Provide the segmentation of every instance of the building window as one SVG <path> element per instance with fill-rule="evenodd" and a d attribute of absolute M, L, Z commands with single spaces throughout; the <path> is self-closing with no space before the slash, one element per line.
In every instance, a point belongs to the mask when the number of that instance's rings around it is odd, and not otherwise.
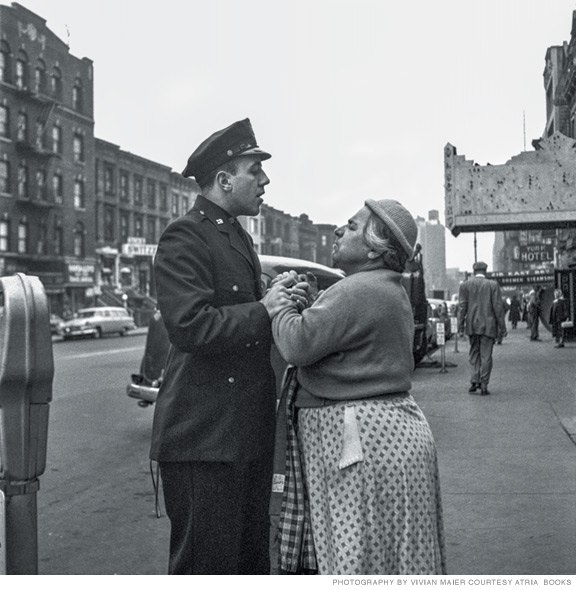
<path fill-rule="evenodd" d="M 74 240 L 73 238 L 74 246 L 74 256 L 78 258 L 84 258 L 85 254 L 85 232 L 84 225 L 80 222 L 78 222 L 74 230 Z"/>
<path fill-rule="evenodd" d="M 172 196 L 172 214 L 175 218 L 176 217 L 180 215 L 179 204 L 179 196 L 177 193 L 173 193 Z"/>
<path fill-rule="evenodd" d="M 74 207 L 77 209 L 84 209 L 85 205 L 85 185 L 83 179 L 76 179 L 74 182 Z"/>
<path fill-rule="evenodd" d="M 46 255 L 48 252 L 48 233 L 47 224 L 45 220 L 40 222 L 39 229 L 39 237 L 37 243 L 37 254 L 42 255 Z"/>
<path fill-rule="evenodd" d="M 63 176 L 59 173 L 55 173 L 53 176 L 52 181 L 54 197 L 55 204 L 62 204 L 63 202 L 64 189 Z"/>
<path fill-rule="evenodd" d="M 163 211 L 168 211 L 168 194 L 167 187 L 161 184 L 160 189 L 160 210 Z"/>
<path fill-rule="evenodd" d="M 62 128 L 58 125 L 54 125 L 52 129 L 52 151 L 57 154 L 62 154 Z"/>
<path fill-rule="evenodd" d="M 57 256 L 61 256 L 63 253 L 63 229 L 60 220 L 56 220 L 54 224 L 54 254 Z"/>
<path fill-rule="evenodd" d="M 26 164 L 22 163 L 18 166 L 18 178 L 17 193 L 18 197 L 23 198 L 28 198 L 28 168 Z"/>
<path fill-rule="evenodd" d="M 26 112 L 20 111 L 17 116 L 17 141 L 26 142 L 28 138 L 28 117 Z"/>
<path fill-rule="evenodd" d="M 62 98 L 62 74 L 58 68 L 54 68 L 50 79 L 51 85 L 51 93 L 53 97 L 59 100 Z"/>
<path fill-rule="evenodd" d="M 135 215 L 134 222 L 134 229 L 135 237 L 143 237 L 143 219 L 142 215 Z"/>
<path fill-rule="evenodd" d="M 129 178 L 128 173 L 124 172 L 120 172 L 119 178 L 120 190 L 120 198 L 122 201 L 129 202 Z"/>
<path fill-rule="evenodd" d="M 83 112 L 83 97 L 82 82 L 78 77 L 75 81 L 72 91 L 73 109 L 79 112 Z"/>
<path fill-rule="evenodd" d="M 182 198 L 182 214 L 185 214 L 189 209 L 189 198 L 184 196 Z"/>
<path fill-rule="evenodd" d="M 28 89 L 28 62 L 26 54 L 22 51 L 20 51 L 16 63 L 16 80 L 15 78 L 16 87 L 20 90 L 24 90 Z"/>
<path fill-rule="evenodd" d="M 321 245 L 324 247 L 326 247 L 328 243 L 328 239 L 326 235 L 322 235 L 321 238 Z"/>
<path fill-rule="evenodd" d="M 3 39 L 0 43 L 0 81 L 5 82 L 10 82 L 10 49 L 7 43 Z"/>
<path fill-rule="evenodd" d="M 156 208 L 156 183 L 152 180 L 148 180 L 147 187 L 147 201 L 148 207 L 153 209 Z"/>
<path fill-rule="evenodd" d="M 5 160 L 0 160 L 0 193 L 5 193 L 3 194 L 11 193 L 10 185 L 11 181 L 10 176 L 10 164 Z"/>
<path fill-rule="evenodd" d="M 44 138 L 45 138 L 44 131 L 45 128 L 42 122 L 36 120 L 35 131 L 35 145 L 38 150 L 43 150 L 45 145 Z"/>
<path fill-rule="evenodd" d="M 39 61 L 35 69 L 34 73 L 34 77 L 35 91 L 38 93 L 46 93 L 46 69 L 44 63 L 41 61 Z"/>
<path fill-rule="evenodd" d="M 110 165 L 105 164 L 104 169 L 104 191 L 106 195 L 114 195 L 114 168 Z"/>
<path fill-rule="evenodd" d="M 10 137 L 9 116 L 9 110 L 8 106 L 4 105 L 0 105 L 0 136 L 6 138 Z"/>
<path fill-rule="evenodd" d="M 26 221 L 21 221 L 18 226 L 18 247 L 17 249 L 18 253 L 24 254 L 28 252 L 28 225 Z"/>
<path fill-rule="evenodd" d="M 134 202 L 138 205 L 142 205 L 143 199 L 143 182 L 142 178 L 138 176 L 134 180 Z"/>
<path fill-rule="evenodd" d="M 147 242 L 152 244 L 156 243 L 156 218 L 152 217 L 148 217 L 147 224 L 148 225 L 147 230 Z"/>
<path fill-rule="evenodd" d="M 73 138 L 73 157 L 75 162 L 80 163 L 85 162 L 84 149 L 84 137 L 80 134 L 75 134 Z"/>
<path fill-rule="evenodd" d="M 250 218 L 250 233 L 253 235 L 258 235 L 258 218 Z"/>
<path fill-rule="evenodd" d="M 129 235 L 129 214 L 126 212 L 120 212 L 120 238 L 123 243 L 126 243 Z"/>
<path fill-rule="evenodd" d="M 115 208 L 107 206 L 104 211 L 104 239 L 107 241 L 113 241 L 115 236 L 114 225 L 115 227 Z"/>
<path fill-rule="evenodd" d="M 0 252 L 8 252 L 10 248 L 10 226 L 9 221 L 5 220 L 0 220 Z"/>
<path fill-rule="evenodd" d="M 46 180 L 46 171 L 42 169 L 36 171 L 36 195 L 37 200 L 43 201 L 47 201 Z"/>

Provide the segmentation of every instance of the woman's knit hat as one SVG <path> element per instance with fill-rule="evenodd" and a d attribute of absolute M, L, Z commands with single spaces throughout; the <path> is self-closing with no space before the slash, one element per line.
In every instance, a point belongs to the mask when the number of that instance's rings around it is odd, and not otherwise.
<path fill-rule="evenodd" d="M 409 212 L 402 204 L 395 200 L 386 199 L 378 200 L 369 199 L 365 201 L 366 206 L 377 216 L 381 219 L 392 233 L 407 254 L 410 259 L 413 255 L 418 231 L 417 226 L 412 216 Z"/>

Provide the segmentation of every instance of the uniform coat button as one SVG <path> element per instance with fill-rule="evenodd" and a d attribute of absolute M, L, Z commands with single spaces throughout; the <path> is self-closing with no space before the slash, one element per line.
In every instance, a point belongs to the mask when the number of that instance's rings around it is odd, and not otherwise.
<path fill-rule="evenodd" d="M 233 383 L 235 382 L 235 378 L 233 377 L 229 377 L 228 380 L 228 382 L 232 384 Z"/>

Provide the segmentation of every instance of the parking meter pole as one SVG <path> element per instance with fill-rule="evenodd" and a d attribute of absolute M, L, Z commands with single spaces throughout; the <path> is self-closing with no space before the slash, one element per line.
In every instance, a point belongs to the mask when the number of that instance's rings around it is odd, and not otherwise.
<path fill-rule="evenodd" d="M 0 525 L 3 530 L 2 546 L 5 574 L 38 574 L 37 507 L 38 478 L 45 470 L 46 462 L 49 404 L 52 398 L 53 356 L 47 299 L 42 285 L 37 277 L 30 277 L 19 273 L 13 277 L 0 277 L 0 490 L 4 499 L 4 516 Z"/>
<path fill-rule="evenodd" d="M 6 575 L 6 540 L 7 538 L 6 531 L 5 498 L 4 494 L 0 489 L 0 575 Z"/>
<path fill-rule="evenodd" d="M 6 499 L 5 509 L 6 551 L 6 574 L 13 575 L 38 575 L 37 512 L 37 500 L 38 480 L 20 485 L 11 485 L 11 489 L 4 492 Z"/>

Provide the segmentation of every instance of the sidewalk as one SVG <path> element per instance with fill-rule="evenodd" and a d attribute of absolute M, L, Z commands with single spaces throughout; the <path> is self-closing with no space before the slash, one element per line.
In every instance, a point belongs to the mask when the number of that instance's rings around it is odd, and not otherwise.
<path fill-rule="evenodd" d="M 445 518 L 448 570 L 450 575 L 547 575 L 576 574 L 576 342 L 568 342 L 563 349 L 554 349 L 551 335 L 542 327 L 541 334 L 542 342 L 532 342 L 522 322 L 517 330 L 510 330 L 502 345 L 494 346 L 494 366 L 489 389 L 491 396 L 469 395 L 468 341 L 459 339 L 456 353 L 454 337 L 446 343 L 446 372 L 442 373 L 440 367 L 418 368 L 415 373 L 413 395 L 429 420 L 438 447 Z M 441 351 L 436 351 L 431 358 L 441 362 Z"/>

